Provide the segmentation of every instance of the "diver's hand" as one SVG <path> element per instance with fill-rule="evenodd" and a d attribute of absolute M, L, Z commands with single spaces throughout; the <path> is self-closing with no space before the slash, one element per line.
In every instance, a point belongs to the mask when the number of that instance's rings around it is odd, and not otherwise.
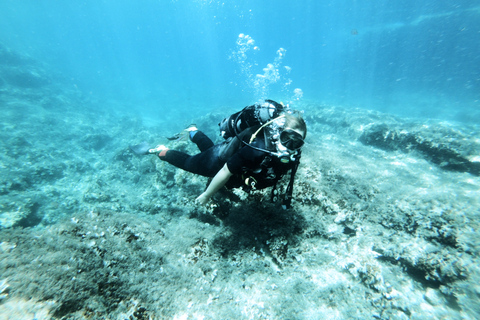
<path fill-rule="evenodd" d="M 210 199 L 210 196 L 205 192 L 200 195 L 200 196 L 196 198 L 195 203 L 202 205 L 206 205 Z"/>

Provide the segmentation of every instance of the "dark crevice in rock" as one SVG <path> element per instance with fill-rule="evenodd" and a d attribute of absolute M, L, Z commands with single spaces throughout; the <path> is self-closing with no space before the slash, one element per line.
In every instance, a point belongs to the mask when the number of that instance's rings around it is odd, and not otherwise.
<path fill-rule="evenodd" d="M 358 140 L 364 144 L 372 146 L 389 151 L 399 150 L 403 152 L 407 152 L 414 151 L 420 154 L 427 160 L 431 162 L 445 170 L 460 172 L 466 172 L 476 176 L 480 176 L 480 163 L 471 161 L 457 151 L 445 144 L 423 138 L 420 133 L 413 133 L 405 132 L 390 128 L 384 124 L 375 125 L 365 130 Z"/>

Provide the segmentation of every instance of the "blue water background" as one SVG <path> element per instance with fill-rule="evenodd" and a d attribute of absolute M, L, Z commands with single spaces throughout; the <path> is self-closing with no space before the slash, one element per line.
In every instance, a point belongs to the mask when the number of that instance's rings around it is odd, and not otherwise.
<path fill-rule="evenodd" d="M 361 1 L 351 0 L 322 1 L 318 0 L 263 0 L 223 1 L 177 0 L 143 1 L 111 0 L 60 1 L 46 0 L 1 0 L 0 5 L 0 43 L 48 64 L 59 70 L 68 80 L 66 86 L 76 86 L 86 94 L 105 103 L 105 107 L 117 111 L 132 111 L 157 119 L 168 113 L 173 117 L 189 118 L 228 106 L 233 111 L 265 96 L 288 102 L 297 102 L 294 89 L 299 88 L 303 92 L 302 103 L 307 101 L 380 110 L 408 116 L 447 117 L 454 115 L 456 120 L 471 120 L 480 103 L 480 3 L 472 0 L 408 0 L 404 1 L 382 0 Z M 286 51 L 275 67 L 281 77 L 273 84 L 265 84 L 262 91 L 255 87 L 256 74 L 264 74 L 263 68 L 274 62 L 280 47 Z M 243 48 L 236 43 L 240 34 L 249 35 L 257 48 L 248 47 L 242 59 L 238 54 Z"/>

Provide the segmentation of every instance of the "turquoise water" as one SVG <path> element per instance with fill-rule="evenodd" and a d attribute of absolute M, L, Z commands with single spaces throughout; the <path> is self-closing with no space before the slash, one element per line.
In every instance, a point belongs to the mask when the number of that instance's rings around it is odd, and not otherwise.
<path fill-rule="evenodd" d="M 242 106 L 262 98 L 242 71 L 241 65 L 231 57 L 240 50 L 236 42 L 240 34 L 250 35 L 259 50 L 249 49 L 246 53 L 246 60 L 250 66 L 249 77 L 264 73 L 263 69 L 275 59 L 280 48 L 286 51 L 278 68 L 281 78 L 269 85 L 268 96 L 285 101 L 294 100 L 294 89 L 301 88 L 304 99 L 334 104 L 387 111 L 409 116 L 455 116 L 460 120 L 471 120 L 470 111 L 478 109 L 480 96 L 479 54 L 480 42 L 480 8 L 476 1 L 371 1 L 367 3 L 359 1 L 203 1 L 199 0 L 179 1 L 7 1 L 0 2 L 0 41 L 9 47 L 51 64 L 69 78 L 70 84 L 98 98 L 126 102 L 146 113 L 174 107 L 185 108 L 200 113 L 227 105 Z"/>
<path fill-rule="evenodd" d="M 480 319 L 480 263 L 480 6 L 474 1 L 206 1 L 194 0 L 96 1 L 0 0 L 0 320 L 7 319 L 138 319 Z M 271 190 L 220 190 L 205 207 L 194 202 L 205 189 L 209 179 L 177 169 L 153 155 L 134 155 L 127 146 L 144 142 L 194 154 L 199 150 L 186 140 L 167 140 L 193 122 L 216 142 L 222 141 L 217 124 L 228 115 L 265 98 L 282 101 L 303 112 L 308 132 L 294 186 L 291 210 L 283 210 L 279 201 L 271 202 Z M 276 188 L 283 195 L 289 180 L 285 176 Z"/>

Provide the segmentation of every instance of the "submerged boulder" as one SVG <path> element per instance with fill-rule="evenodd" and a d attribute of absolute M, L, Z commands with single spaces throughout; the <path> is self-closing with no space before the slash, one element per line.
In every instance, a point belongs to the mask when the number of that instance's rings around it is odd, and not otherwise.
<path fill-rule="evenodd" d="M 427 160 L 439 166 L 443 169 L 451 171 L 466 172 L 478 176 L 480 175 L 480 162 L 470 160 L 447 141 L 443 141 L 442 137 L 435 139 L 427 137 L 420 132 L 410 132 L 403 130 L 392 128 L 385 124 L 374 124 L 364 130 L 362 134 L 359 138 L 359 141 L 366 145 L 370 145 L 384 150 L 391 151 L 399 150 L 403 152 L 407 152 L 414 151 L 420 154 Z"/>

